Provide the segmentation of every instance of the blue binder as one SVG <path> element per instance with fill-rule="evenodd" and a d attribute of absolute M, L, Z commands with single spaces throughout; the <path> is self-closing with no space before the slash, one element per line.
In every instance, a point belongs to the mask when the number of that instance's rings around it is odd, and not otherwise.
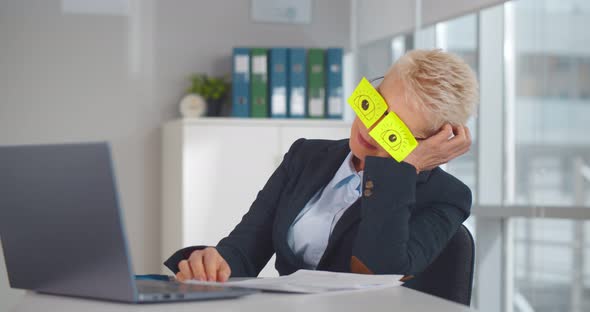
<path fill-rule="evenodd" d="M 234 117 L 249 117 L 250 113 L 250 48 L 233 48 L 233 68 L 232 91 L 232 108 Z"/>
<path fill-rule="evenodd" d="M 307 76 L 306 51 L 302 48 L 290 48 L 288 51 L 288 64 L 289 68 L 288 73 L 288 83 L 289 81 L 288 92 L 289 118 L 305 118 L 307 113 L 306 110 L 307 105 L 306 101 L 307 83 Z"/>
<path fill-rule="evenodd" d="M 344 106 L 343 89 L 342 63 L 343 61 L 343 48 L 328 48 L 326 55 L 326 75 L 327 79 L 326 84 L 326 89 L 327 117 L 334 119 L 342 119 Z"/>
<path fill-rule="evenodd" d="M 272 118 L 286 118 L 288 115 L 288 97 L 287 52 L 287 48 L 271 48 L 269 54 L 270 57 L 269 62 L 270 67 L 269 82 L 270 90 L 269 88 L 270 104 L 270 114 Z"/>

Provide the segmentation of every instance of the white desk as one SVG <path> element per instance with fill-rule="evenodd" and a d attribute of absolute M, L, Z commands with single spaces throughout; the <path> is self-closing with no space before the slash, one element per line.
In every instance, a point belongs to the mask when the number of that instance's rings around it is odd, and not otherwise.
<path fill-rule="evenodd" d="M 250 312 L 277 311 L 281 312 L 298 311 L 312 312 L 317 311 L 357 312 L 380 311 L 424 312 L 429 311 L 445 312 L 476 311 L 468 307 L 425 294 L 403 287 L 393 287 L 384 289 L 308 295 L 292 294 L 260 293 L 236 299 L 174 303 L 152 304 L 125 304 L 54 296 L 32 293 L 27 293 L 12 311 L 17 312 L 31 311 L 36 312 L 45 311 L 76 312 L 98 312 L 167 311 L 181 312 L 212 311 L 241 311 Z"/>

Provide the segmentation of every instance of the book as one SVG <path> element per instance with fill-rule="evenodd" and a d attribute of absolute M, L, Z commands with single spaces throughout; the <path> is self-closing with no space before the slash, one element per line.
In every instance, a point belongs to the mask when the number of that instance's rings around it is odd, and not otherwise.
<path fill-rule="evenodd" d="M 307 99 L 308 111 L 308 117 L 313 118 L 321 118 L 325 117 L 325 54 L 323 49 L 308 49 L 308 95 Z"/>
<path fill-rule="evenodd" d="M 235 117 L 249 117 L 250 113 L 250 48 L 233 48 L 232 77 L 232 115 Z"/>
<path fill-rule="evenodd" d="M 288 79 L 287 48 L 272 48 L 269 52 L 269 85 L 270 107 L 270 116 L 274 118 L 286 118 L 288 115 Z"/>
<path fill-rule="evenodd" d="M 343 95 L 343 79 L 342 70 L 343 48 L 329 48 L 326 52 L 326 96 L 327 118 L 342 119 L 343 115 L 344 102 Z"/>
<path fill-rule="evenodd" d="M 251 107 L 250 116 L 257 118 L 264 118 L 269 116 L 268 93 L 268 59 L 267 54 L 268 50 L 264 48 L 252 48 L 250 55 L 250 67 L 251 71 L 250 80 L 250 99 Z"/>
<path fill-rule="evenodd" d="M 306 52 L 304 48 L 290 48 L 288 51 L 288 84 L 289 82 L 288 91 L 288 101 L 289 111 L 288 116 L 291 118 L 302 118 L 306 117 L 306 102 L 307 83 Z"/>

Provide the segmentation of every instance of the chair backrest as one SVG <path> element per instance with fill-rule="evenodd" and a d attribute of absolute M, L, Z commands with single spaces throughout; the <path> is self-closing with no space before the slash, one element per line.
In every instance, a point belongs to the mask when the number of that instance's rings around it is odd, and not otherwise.
<path fill-rule="evenodd" d="M 411 280 L 405 283 L 404 286 L 439 297 L 465 305 L 470 305 L 471 299 L 474 265 L 474 241 L 472 236 L 468 229 L 462 225 L 457 231 L 437 258 L 421 273 Z"/>

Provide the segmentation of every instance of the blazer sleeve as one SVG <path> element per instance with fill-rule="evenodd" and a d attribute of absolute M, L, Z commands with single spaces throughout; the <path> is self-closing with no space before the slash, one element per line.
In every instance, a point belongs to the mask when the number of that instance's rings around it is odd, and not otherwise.
<path fill-rule="evenodd" d="M 469 215 L 471 204 L 471 193 L 468 187 L 456 179 L 441 179 L 439 174 L 430 177 L 433 187 L 428 189 L 429 206 L 413 216 L 411 210 L 416 202 L 416 189 L 417 175 L 414 166 L 403 162 L 399 163 L 391 158 L 375 157 L 370 156 L 365 159 L 364 185 L 367 186 L 367 181 L 371 181 L 372 189 L 365 189 L 361 203 L 361 220 L 353 246 L 350 271 L 362 273 L 389 274 L 403 274 L 412 275 L 423 271 L 443 249 L 462 223 Z"/>
<path fill-rule="evenodd" d="M 293 169 L 294 158 L 305 139 L 299 139 L 293 144 L 285 155 L 281 163 L 271 176 L 252 204 L 249 210 L 242 218 L 240 222 L 229 235 L 221 240 L 216 247 L 221 256 L 226 260 L 231 269 L 231 277 L 256 277 L 274 253 L 272 242 L 272 230 L 276 208 L 279 203 L 280 197 Z M 190 246 L 182 249 L 174 253 L 164 264 L 174 273 L 178 272 L 178 263 L 182 260 L 188 258 L 193 251 L 205 248 L 208 246 Z"/>

